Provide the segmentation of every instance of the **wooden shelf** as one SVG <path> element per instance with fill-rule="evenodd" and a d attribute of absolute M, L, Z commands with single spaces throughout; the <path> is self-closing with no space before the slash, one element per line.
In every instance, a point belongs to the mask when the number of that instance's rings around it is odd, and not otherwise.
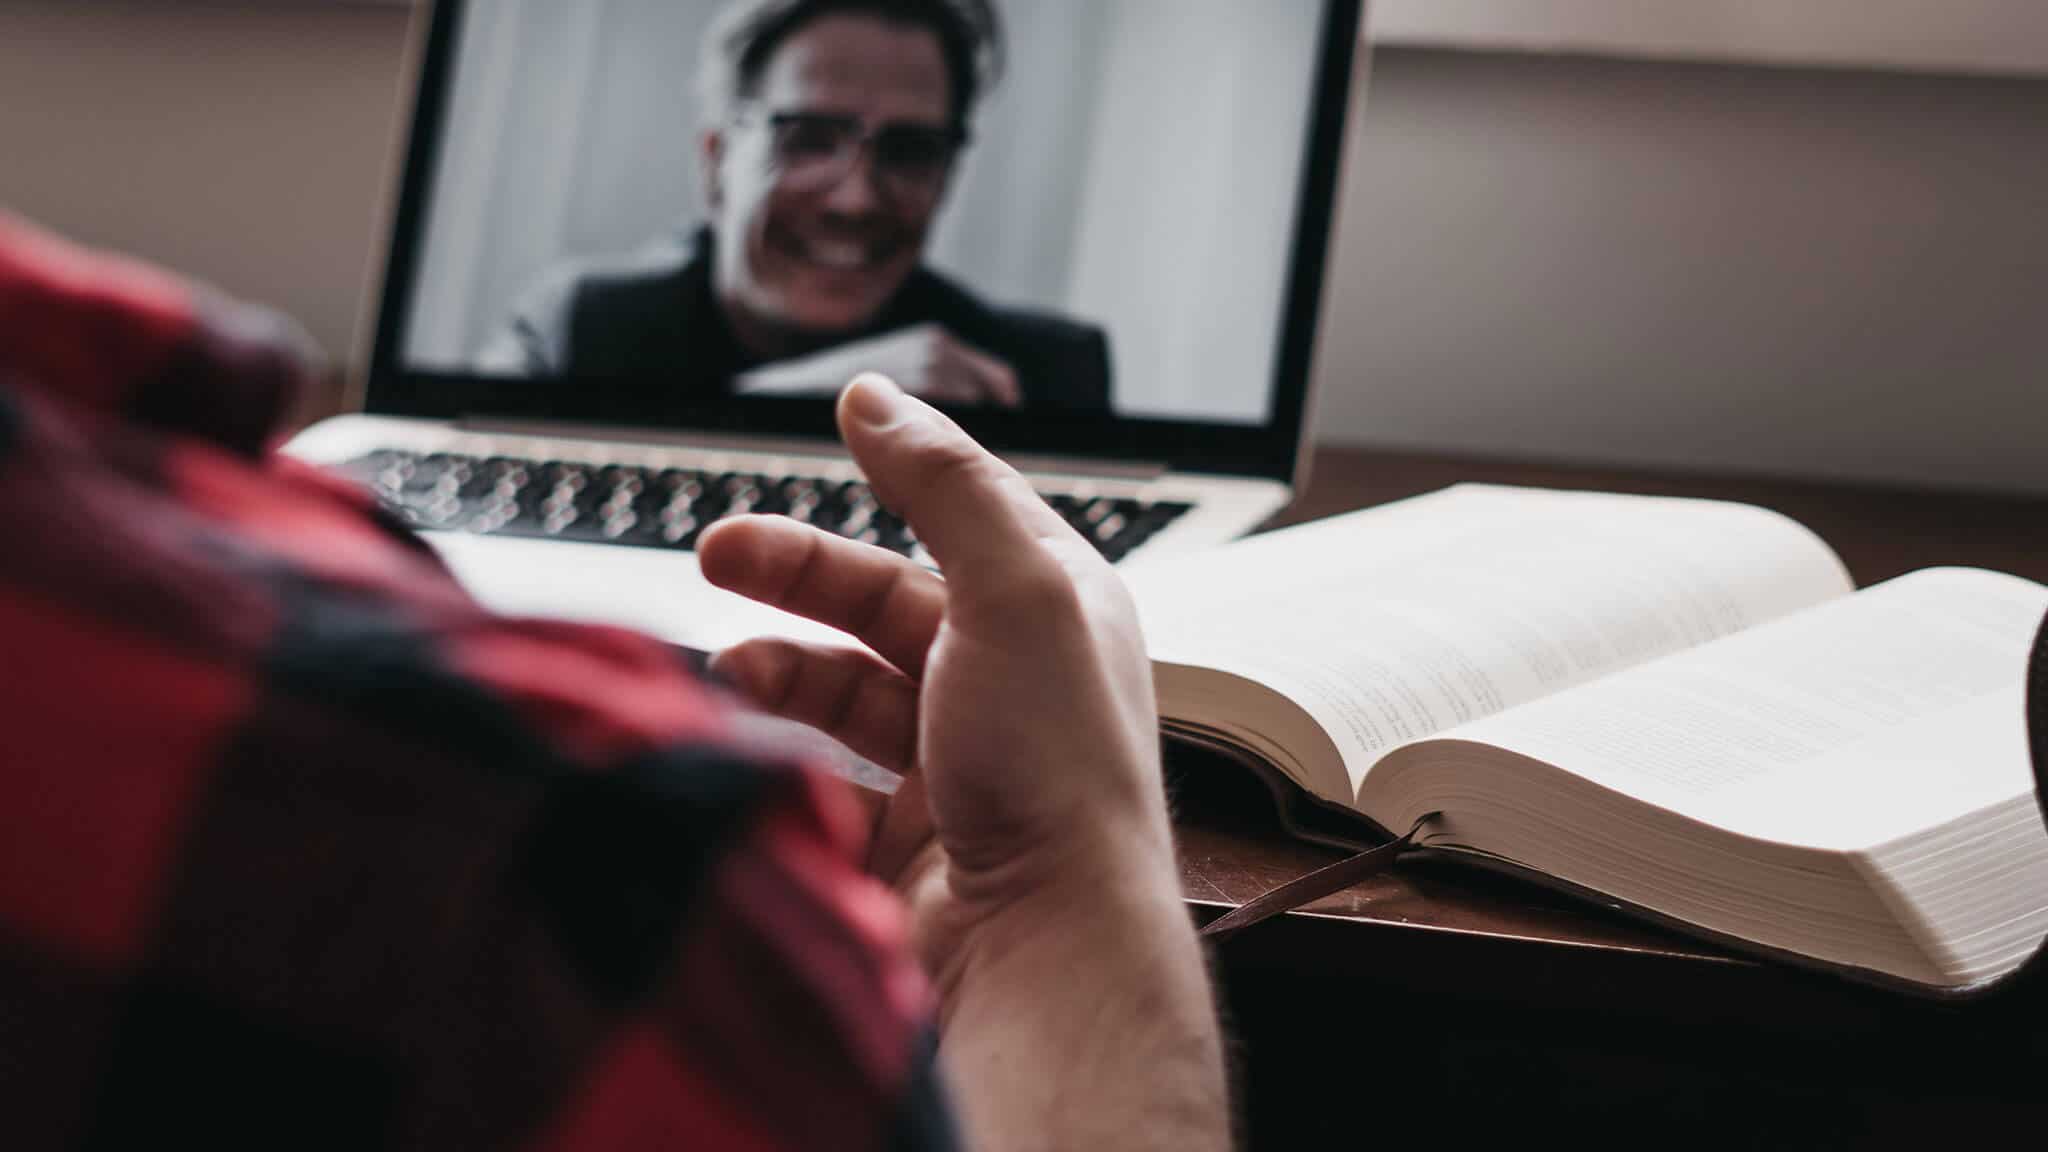
<path fill-rule="evenodd" d="M 2036 0 L 1547 0 L 1368 0 L 1370 35 L 1377 44 L 1491 51 L 1521 51 L 1961 74 L 2048 75 L 2048 5 Z"/>

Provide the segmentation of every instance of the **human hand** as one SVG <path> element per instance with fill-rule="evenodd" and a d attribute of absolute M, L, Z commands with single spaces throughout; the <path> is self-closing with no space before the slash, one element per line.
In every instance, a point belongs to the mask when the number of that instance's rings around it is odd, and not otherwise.
<path fill-rule="evenodd" d="M 849 388 L 840 405 L 841 431 L 880 500 L 908 521 L 944 573 L 944 579 L 893 553 L 839 538 L 793 521 L 755 517 L 719 524 L 700 543 L 703 572 L 721 587 L 847 631 L 876 653 L 759 640 L 720 655 L 717 671 L 766 711 L 813 726 L 907 779 L 878 840 L 874 864 L 883 878 L 906 883 L 927 817 L 943 850 L 950 902 L 915 909 L 938 969 L 963 925 L 1051 887 L 1101 884 L 1106 873 L 1174 884 L 1173 857 L 1163 798 L 1151 670 L 1129 595 L 1108 563 L 1043 502 L 1020 475 L 978 447 L 949 419 L 871 375 Z"/>
<path fill-rule="evenodd" d="M 873 864 L 906 897 L 913 939 L 939 991 L 943 1058 L 971 1145 L 987 1149 L 1106 1146 L 1186 1150 L 1229 1145 L 1221 1037 L 1198 945 L 1182 902 L 1162 787 L 1152 677 L 1132 602 L 1113 570 L 1013 470 L 975 445 L 952 421 L 878 377 L 860 379 L 840 398 L 840 429 L 880 500 L 909 522 L 944 573 L 944 579 L 901 557 L 787 520 L 745 519 L 719 524 L 700 542 L 702 569 L 715 584 L 852 633 L 870 652 L 755 640 L 720 656 L 716 670 L 766 711 L 822 729 L 867 758 L 907 773 L 876 841 Z"/>
<path fill-rule="evenodd" d="M 904 391 L 934 403 L 1015 408 L 1022 405 L 1022 394 L 1015 370 L 1007 363 L 971 345 L 937 324 L 926 324 L 832 348 L 801 358 L 768 365 L 738 377 L 736 388 L 743 395 L 817 395 L 835 392 L 848 380 L 866 371 L 891 377 Z"/>

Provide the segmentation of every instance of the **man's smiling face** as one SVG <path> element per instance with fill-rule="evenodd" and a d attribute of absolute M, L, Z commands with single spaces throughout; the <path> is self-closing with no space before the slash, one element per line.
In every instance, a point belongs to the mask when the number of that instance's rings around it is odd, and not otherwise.
<path fill-rule="evenodd" d="M 939 39 L 930 29 L 855 12 L 823 17 L 800 28 L 776 49 L 735 121 L 706 137 L 712 219 L 718 242 L 714 280 L 718 298 L 741 336 L 774 341 L 854 331 L 871 322 L 919 265 L 943 192 L 943 178 L 930 195 L 908 195 L 881 170 L 873 140 L 855 144 L 829 172 L 835 179 L 806 179 L 789 161 L 790 148 L 815 146 L 817 133 L 787 126 L 791 118 L 856 123 L 867 133 L 888 125 L 928 134 L 952 131 L 951 77 Z"/>

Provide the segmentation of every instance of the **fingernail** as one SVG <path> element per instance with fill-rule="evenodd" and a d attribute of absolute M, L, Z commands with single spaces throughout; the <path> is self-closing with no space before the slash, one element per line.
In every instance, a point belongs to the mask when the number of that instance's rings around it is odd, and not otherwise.
<path fill-rule="evenodd" d="M 886 428 L 904 419 L 906 407 L 904 393 L 892 380 L 878 374 L 866 374 L 856 379 L 850 387 L 847 398 L 847 411 L 857 422 L 872 428 Z"/>

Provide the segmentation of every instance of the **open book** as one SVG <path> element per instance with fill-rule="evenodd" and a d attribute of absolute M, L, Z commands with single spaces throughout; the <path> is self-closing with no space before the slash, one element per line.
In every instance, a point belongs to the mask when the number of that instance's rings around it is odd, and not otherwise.
<path fill-rule="evenodd" d="M 1807 529 L 1771 511 L 1720 502 L 1465 486 L 1130 571 L 1154 659 L 1167 728 L 1231 748 L 1291 781 L 1287 789 L 1395 831 L 1431 814 L 1416 842 L 1611 901 L 1710 938 L 1884 983 L 1947 996 L 1981 990 L 2023 965 L 2048 933 L 2048 836 L 2036 806 L 2022 696 L 2031 641 L 2048 605 L 2048 588 L 2011 576 L 1969 569 L 1930 569 L 1857 593 L 1836 555 Z"/>

